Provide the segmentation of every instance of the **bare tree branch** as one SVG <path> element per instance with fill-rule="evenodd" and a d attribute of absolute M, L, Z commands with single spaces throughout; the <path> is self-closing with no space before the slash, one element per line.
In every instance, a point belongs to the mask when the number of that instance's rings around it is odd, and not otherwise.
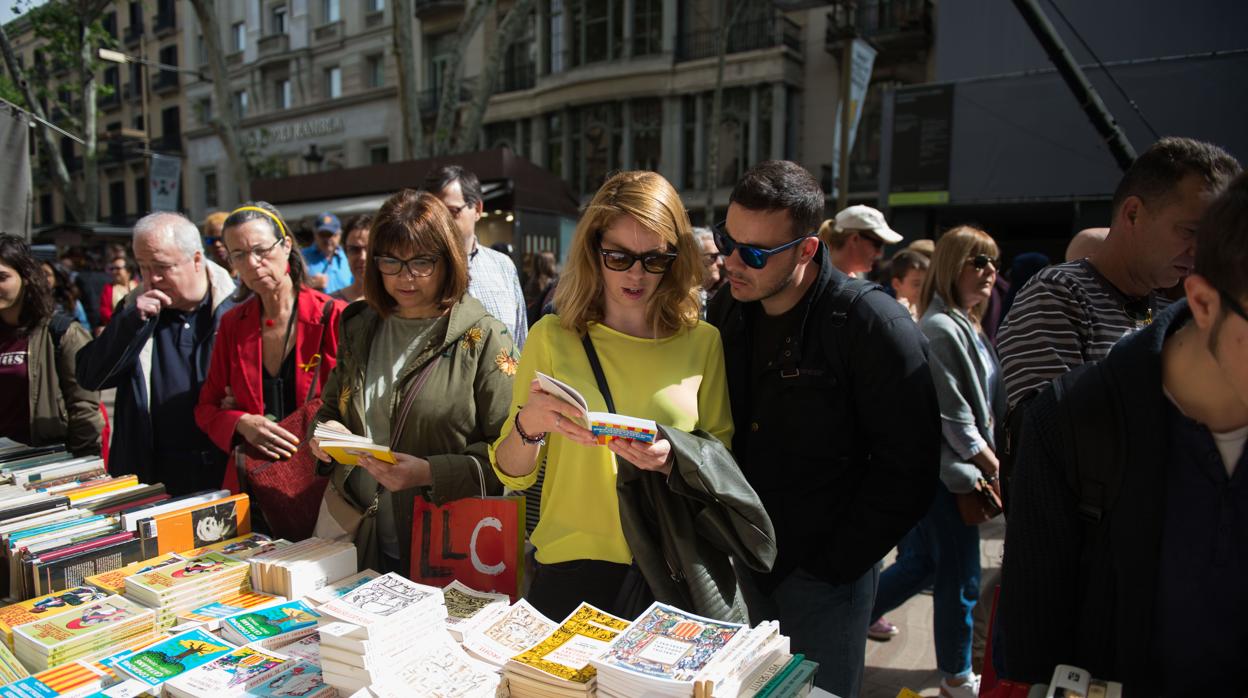
<path fill-rule="evenodd" d="M 432 155 L 445 155 L 450 149 L 452 134 L 459 109 L 459 98 L 463 76 L 463 59 L 468 47 L 490 10 L 496 6 L 498 0 L 476 0 L 461 20 L 458 31 L 458 40 L 445 68 L 439 99 L 439 105 L 435 128 Z"/>
<path fill-rule="evenodd" d="M 245 158 L 239 122 L 241 117 L 234 109 L 230 89 L 229 76 L 221 41 L 221 35 L 213 0 L 190 0 L 198 19 L 203 37 L 216 106 L 210 124 L 222 143 L 233 178 L 236 184 L 239 201 L 250 200 L 250 175 Z"/>
<path fill-rule="evenodd" d="M 392 0 L 393 4 L 394 21 L 392 27 L 392 35 L 396 60 L 398 92 L 403 125 L 401 159 L 415 159 L 423 156 L 423 122 L 419 105 L 419 95 L 417 87 L 417 71 L 412 28 L 413 7 L 412 0 Z"/>
<path fill-rule="evenodd" d="M 461 152 L 475 150 L 478 137 L 488 102 L 493 93 L 503 66 L 506 53 L 519 37 L 534 7 L 534 0 L 517 0 L 498 25 L 497 35 L 492 43 L 484 65 L 473 94 L 473 99 L 457 138 L 456 151 Z"/>

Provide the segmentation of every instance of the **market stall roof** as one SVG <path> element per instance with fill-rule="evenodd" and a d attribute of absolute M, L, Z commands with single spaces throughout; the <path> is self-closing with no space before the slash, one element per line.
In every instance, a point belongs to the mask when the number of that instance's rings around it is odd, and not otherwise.
<path fill-rule="evenodd" d="M 383 164 L 274 179 L 253 180 L 251 186 L 252 198 L 267 201 L 278 207 L 286 218 L 293 219 L 327 210 L 341 214 L 376 210 L 386 198 L 402 187 L 419 188 L 428 173 L 445 165 L 456 164 L 475 173 L 482 183 L 488 207 L 537 210 L 575 217 L 579 215 L 577 199 L 563 179 L 504 148 L 500 148 L 457 155 Z"/>

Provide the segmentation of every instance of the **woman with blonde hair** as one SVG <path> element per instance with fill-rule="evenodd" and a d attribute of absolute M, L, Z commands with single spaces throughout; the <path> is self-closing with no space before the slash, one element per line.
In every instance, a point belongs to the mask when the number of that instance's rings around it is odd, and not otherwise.
<path fill-rule="evenodd" d="M 907 538 L 914 547 L 881 574 L 872 619 L 895 609 L 928 584 L 933 583 L 934 629 L 938 669 L 944 674 L 940 695 L 957 698 L 977 695 L 979 678 L 971 672 L 972 614 L 978 598 L 981 572 L 978 527 L 963 522 L 956 497 L 987 485 L 996 488 L 999 463 L 995 454 L 994 425 L 1005 413 L 1005 398 L 997 357 L 980 324 L 1000 266 L 998 245 L 986 232 L 969 226 L 960 226 L 947 231 L 937 242 L 919 302 L 920 328 L 929 341 L 929 364 L 937 391 L 942 427 L 940 475 L 943 483 L 926 515 Z"/>
<path fill-rule="evenodd" d="M 594 196 L 578 225 L 555 297 L 557 314 L 544 317 L 533 326 L 519 364 L 509 418 L 491 454 L 501 482 L 514 490 L 528 489 L 545 468 L 539 520 L 532 536 L 538 564 L 527 599 L 550 618 L 563 618 L 583 600 L 611 612 L 632 613 L 641 602 L 635 592 L 719 617 L 745 618 L 726 548 L 752 567 L 768 569 L 775 553 L 770 521 L 725 447 L 733 433 L 720 336 L 715 328 L 699 319 L 699 292 L 703 273 L 701 255 L 678 194 L 666 180 L 654 172 L 622 172 L 609 179 Z M 657 421 L 661 434 L 651 443 L 614 438 L 601 446 L 570 404 L 542 390 L 534 376 L 539 371 L 570 385 L 584 395 L 591 409 Z M 702 524 L 718 520 L 728 534 L 712 548 L 694 533 L 693 516 Z"/>

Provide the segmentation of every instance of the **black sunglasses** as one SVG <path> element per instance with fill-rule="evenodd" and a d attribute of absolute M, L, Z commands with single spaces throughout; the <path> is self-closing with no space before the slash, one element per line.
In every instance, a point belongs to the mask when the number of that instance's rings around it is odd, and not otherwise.
<path fill-rule="evenodd" d="M 625 272 L 632 268 L 636 262 L 640 261 L 644 270 L 649 273 L 658 274 L 665 273 L 671 266 L 677 257 L 677 253 L 649 252 L 638 255 L 623 250 L 605 249 L 600 248 L 599 252 L 603 259 L 603 263 L 608 269 L 619 272 Z"/>
<path fill-rule="evenodd" d="M 731 256 L 734 250 L 739 252 L 742 262 L 748 267 L 755 269 L 763 269 L 771 256 L 800 244 L 806 239 L 815 235 L 815 232 L 811 232 L 785 244 L 772 248 L 765 248 L 738 243 L 729 235 L 726 229 L 726 221 L 722 221 L 713 227 L 712 231 L 715 243 L 722 255 L 726 258 Z"/>
<path fill-rule="evenodd" d="M 992 263 L 994 269 L 999 269 L 999 262 L 998 258 L 989 256 L 984 254 L 978 254 L 968 259 L 968 260 L 976 270 L 982 270 Z"/>
<path fill-rule="evenodd" d="M 1227 292 L 1219 289 L 1218 292 L 1223 304 L 1227 306 L 1231 311 L 1242 319 L 1248 322 L 1248 313 L 1240 302 L 1238 301 Z"/>

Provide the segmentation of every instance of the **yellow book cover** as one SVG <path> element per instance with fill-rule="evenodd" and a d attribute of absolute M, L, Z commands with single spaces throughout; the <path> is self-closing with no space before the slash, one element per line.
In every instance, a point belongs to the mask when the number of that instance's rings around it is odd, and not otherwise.
<path fill-rule="evenodd" d="M 170 564 L 185 560 L 181 555 L 171 553 L 132 563 L 123 567 L 98 574 L 85 577 L 84 582 L 90 585 L 113 594 L 124 594 L 126 577 L 146 572 Z"/>
<path fill-rule="evenodd" d="M 540 672 L 571 683 L 588 684 L 596 675 L 596 669 L 589 663 L 593 658 L 601 655 L 620 633 L 628 627 L 630 622 L 607 613 L 587 603 L 583 603 L 563 623 L 543 639 L 514 657 L 509 661 L 509 669 L 519 669 L 518 665 L 535 669 Z"/>
<path fill-rule="evenodd" d="M 88 483 L 83 486 L 63 493 L 72 502 L 77 502 L 84 499 L 115 491 L 138 486 L 137 475 L 127 475 L 98 483 Z"/>
<path fill-rule="evenodd" d="M 51 616 L 72 607 L 81 606 L 108 597 L 110 593 L 97 591 L 94 587 L 80 586 L 37 597 L 0 608 L 0 633 L 3 637 L 4 643 L 9 649 L 13 649 L 13 628 Z"/>

